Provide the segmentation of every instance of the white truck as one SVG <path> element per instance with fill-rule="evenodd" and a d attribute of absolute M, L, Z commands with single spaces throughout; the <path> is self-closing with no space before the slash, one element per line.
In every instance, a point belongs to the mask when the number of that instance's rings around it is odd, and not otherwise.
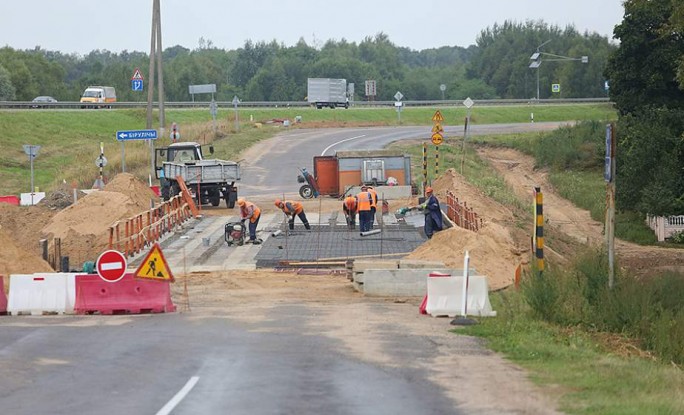
<path fill-rule="evenodd" d="M 237 162 L 217 159 L 204 159 L 201 145 L 195 142 L 178 142 L 155 150 L 155 157 L 156 177 L 160 179 L 161 195 L 165 201 L 180 193 L 181 188 L 178 177 L 182 178 L 191 194 L 198 204 L 204 204 L 209 203 L 213 206 L 219 206 L 221 199 L 225 200 L 227 208 L 234 208 L 237 198 L 237 189 L 235 182 L 240 180 L 240 167 Z M 213 154 L 213 146 L 209 146 L 209 152 Z"/>
<path fill-rule="evenodd" d="M 349 95 L 347 89 L 347 84 L 346 79 L 318 78 L 308 78 L 307 87 L 307 99 L 309 104 L 314 105 L 319 109 L 326 107 L 333 109 L 337 107 L 344 107 L 345 109 L 349 107 Z"/>
<path fill-rule="evenodd" d="M 80 99 L 81 108 L 99 108 L 106 107 L 111 108 L 110 104 L 117 101 L 115 88 L 107 86 L 88 86 L 83 93 Z"/>

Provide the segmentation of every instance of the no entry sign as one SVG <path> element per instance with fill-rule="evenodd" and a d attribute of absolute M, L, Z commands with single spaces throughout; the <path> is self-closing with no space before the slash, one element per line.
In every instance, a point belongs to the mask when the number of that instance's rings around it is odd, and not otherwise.
<path fill-rule="evenodd" d="M 98 275 L 104 280 L 110 282 L 115 282 L 120 280 L 126 272 L 127 266 L 127 262 L 125 256 L 119 252 L 114 250 L 109 250 L 102 253 L 97 259 L 96 266 Z"/>

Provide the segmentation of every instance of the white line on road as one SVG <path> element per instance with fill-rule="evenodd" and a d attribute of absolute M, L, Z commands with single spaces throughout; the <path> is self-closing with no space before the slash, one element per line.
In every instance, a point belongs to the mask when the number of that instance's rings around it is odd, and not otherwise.
<path fill-rule="evenodd" d="M 342 140 L 332 144 L 327 147 L 322 151 L 321 156 L 325 155 L 326 152 L 331 148 L 339 144 L 356 139 L 361 138 L 367 136 L 365 135 L 361 135 L 359 136 L 353 137 Z"/>
<path fill-rule="evenodd" d="M 163 407 L 158 411 L 156 415 L 168 415 L 184 398 L 192 389 L 198 381 L 199 377 L 195 376 L 190 378 L 190 379 L 180 391 Z"/>

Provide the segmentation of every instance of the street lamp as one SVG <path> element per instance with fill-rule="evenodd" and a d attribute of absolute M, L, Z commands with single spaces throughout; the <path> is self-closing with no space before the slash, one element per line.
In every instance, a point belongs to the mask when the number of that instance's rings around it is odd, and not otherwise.
<path fill-rule="evenodd" d="M 530 57 L 531 62 L 528 68 L 536 69 L 536 89 L 537 87 L 536 95 L 536 99 L 538 103 L 540 98 L 539 75 L 539 68 L 542 63 L 542 56 L 548 56 L 551 58 L 545 58 L 544 61 L 581 61 L 581 63 L 588 63 L 588 56 L 583 56 L 580 58 L 574 58 L 565 56 L 542 52 L 541 53 L 540 48 L 550 42 L 552 40 L 547 40 L 547 41 L 538 46 L 535 53 L 533 53 Z"/>

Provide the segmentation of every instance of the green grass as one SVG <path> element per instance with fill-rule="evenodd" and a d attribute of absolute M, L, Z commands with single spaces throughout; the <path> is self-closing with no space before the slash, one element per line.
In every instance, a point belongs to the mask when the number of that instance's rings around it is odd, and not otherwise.
<path fill-rule="evenodd" d="M 594 336 L 580 329 L 563 329 L 530 317 L 530 311 L 519 292 L 508 291 L 489 295 L 498 317 L 480 319 L 480 324 L 456 331 L 457 333 L 485 337 L 489 347 L 530 371 L 532 381 L 543 387 L 548 387 L 550 393 L 556 395 L 561 390 L 560 409 L 570 414 L 604 415 L 609 414 L 675 414 L 684 413 L 684 374 L 680 369 L 640 357 L 619 356 L 597 342 L 598 336 Z"/>

